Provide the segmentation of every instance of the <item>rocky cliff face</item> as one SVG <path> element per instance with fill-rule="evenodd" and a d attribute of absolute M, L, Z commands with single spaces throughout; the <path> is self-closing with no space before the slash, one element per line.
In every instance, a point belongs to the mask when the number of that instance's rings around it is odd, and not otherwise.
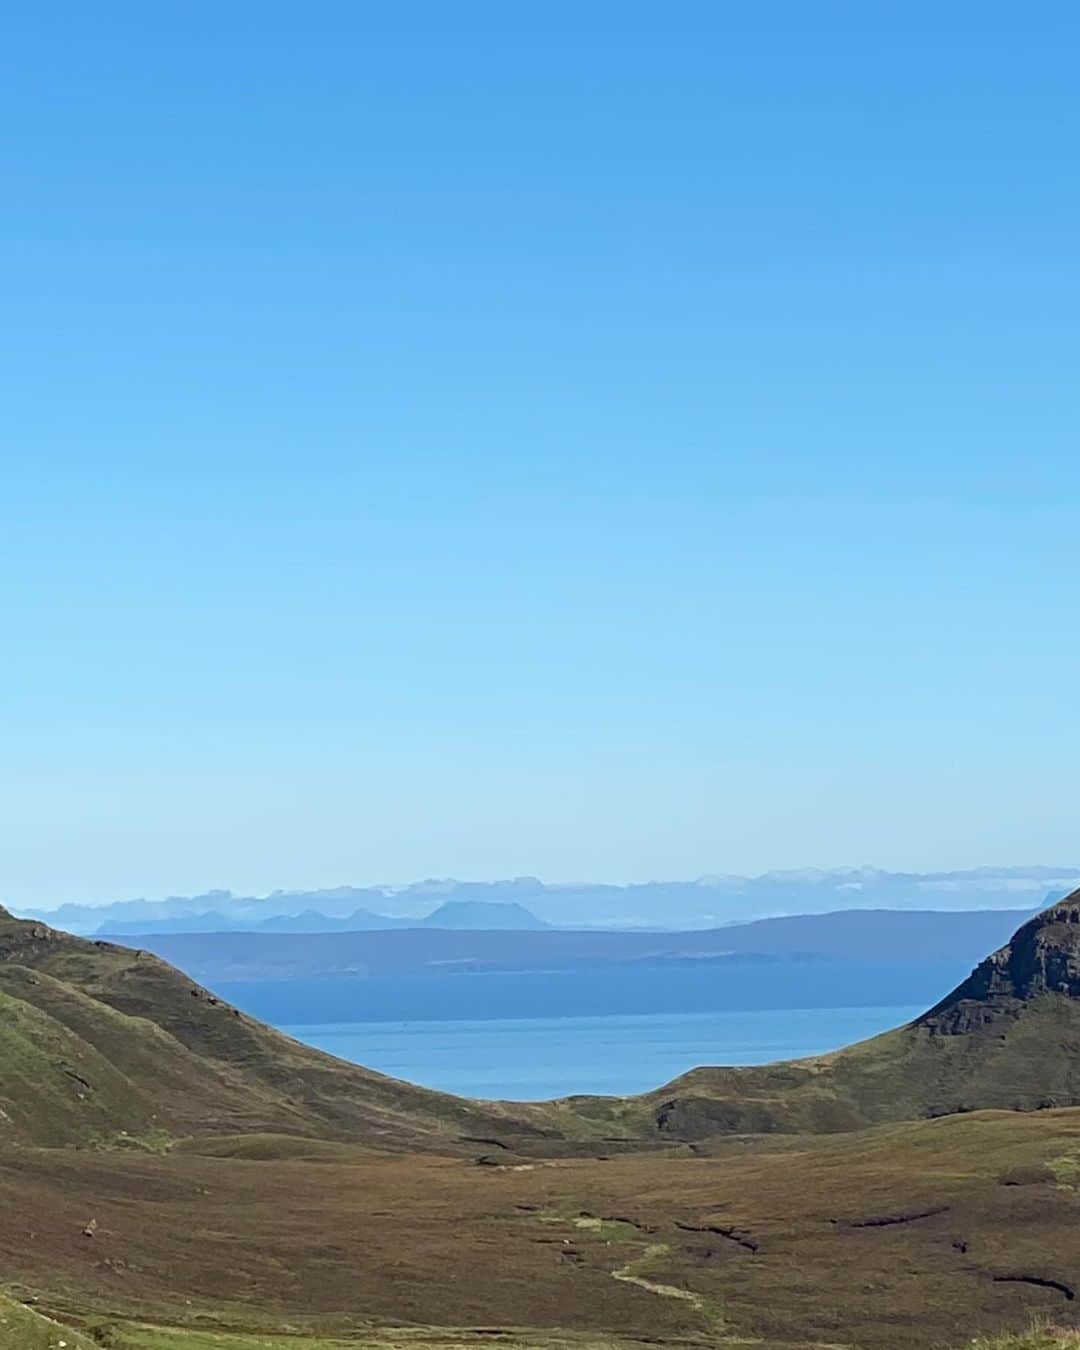
<path fill-rule="evenodd" d="M 919 1024 L 938 1034 L 961 1034 L 1007 1017 L 1015 1017 L 1026 1003 L 1044 994 L 1057 994 L 1080 1000 L 1080 889 L 1023 925 L 1007 945 L 985 959 L 955 991 L 919 1019 Z"/>

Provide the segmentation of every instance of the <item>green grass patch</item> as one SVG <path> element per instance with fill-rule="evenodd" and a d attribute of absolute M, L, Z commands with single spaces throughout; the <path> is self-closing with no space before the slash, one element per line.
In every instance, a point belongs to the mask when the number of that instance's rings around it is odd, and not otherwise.
<path fill-rule="evenodd" d="M 718 1333 L 728 1329 L 728 1323 L 718 1302 L 700 1293 L 669 1283 L 658 1277 L 663 1274 L 662 1268 L 671 1254 L 669 1243 L 651 1243 L 637 1258 L 611 1273 L 614 1279 L 634 1285 L 656 1296 L 681 1301 L 690 1305 L 699 1313 L 712 1331 Z"/>
<path fill-rule="evenodd" d="M 105 1135 L 92 1135 L 88 1141 L 88 1146 L 95 1149 L 128 1151 L 162 1156 L 172 1151 L 176 1141 L 172 1135 L 164 1129 L 152 1127 L 143 1131 L 137 1132 L 121 1130 Z"/>
<path fill-rule="evenodd" d="M 0 1295 L 0 1350 L 102 1350 L 101 1344 L 96 1344 L 84 1333 L 79 1333 L 44 1316 L 35 1310 Z"/>
<path fill-rule="evenodd" d="M 1080 1156 L 1074 1155 L 1064 1155 L 1048 1161 L 1046 1165 L 1056 1184 L 1064 1188 L 1076 1190 L 1080 1185 Z"/>
<path fill-rule="evenodd" d="M 1038 1327 L 1026 1332 L 972 1341 L 968 1350 L 1080 1350 L 1080 1333 L 1074 1330 L 1049 1327 Z"/>
<path fill-rule="evenodd" d="M 124 1327 L 108 1350 L 356 1350 L 359 1344 L 376 1345 L 377 1342 L 303 1335 L 277 1335 L 264 1333 L 239 1333 L 142 1326 Z"/>
<path fill-rule="evenodd" d="M 670 1246 L 665 1243 L 655 1243 L 649 1245 L 642 1254 L 615 1272 L 615 1277 L 632 1282 L 642 1282 L 658 1261 L 668 1256 L 670 1252 Z M 679 1291 L 679 1296 L 689 1298 L 695 1297 L 684 1291 Z"/>
<path fill-rule="evenodd" d="M 606 1242 L 626 1242 L 639 1240 L 638 1230 L 631 1223 L 615 1219 L 605 1219 L 593 1216 L 579 1215 L 571 1221 L 576 1229 L 586 1231 Z"/>
<path fill-rule="evenodd" d="M 633 1223 L 616 1218 L 606 1218 L 578 1211 L 568 1205 L 560 1208 L 550 1208 L 536 1212 L 534 1217 L 539 1223 L 575 1230 L 579 1233 L 588 1233 L 602 1241 L 619 1243 L 641 1241 L 641 1234 Z"/>
<path fill-rule="evenodd" d="M 596 1350 L 597 1340 L 587 1335 L 535 1332 L 475 1333 L 465 1330 L 420 1327 L 357 1331 L 345 1338 L 298 1332 L 291 1333 L 222 1331 L 143 1325 L 127 1325 L 102 1340 L 67 1339 L 68 1350 L 362 1350 L 477 1350 L 481 1347 L 497 1347 L 501 1350 Z M 60 1328 L 61 1340 L 0 1342 L 1 1350 L 63 1350 L 62 1339 L 73 1335 Z M 604 1350 L 618 1350 L 623 1341 L 604 1338 Z"/>

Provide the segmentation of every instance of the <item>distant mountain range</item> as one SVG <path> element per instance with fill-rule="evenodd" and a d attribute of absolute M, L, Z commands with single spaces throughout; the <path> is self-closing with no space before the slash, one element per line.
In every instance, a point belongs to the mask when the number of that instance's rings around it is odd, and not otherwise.
<path fill-rule="evenodd" d="M 276 1023 L 329 1022 L 696 1011 L 704 1007 L 813 1007 L 919 1003 L 961 978 L 987 950 L 1001 945 L 1031 910 L 943 911 L 851 911 L 763 920 L 718 929 L 659 932 L 596 930 L 451 930 L 429 925 L 392 931 L 179 933 L 133 934 L 126 940 L 183 968 L 242 1007 Z"/>
<path fill-rule="evenodd" d="M 132 919 L 101 923 L 95 932 L 115 936 L 243 932 L 247 933 L 310 934 L 428 929 L 476 931 L 481 930 L 518 932 L 547 930 L 550 926 L 519 904 L 469 901 L 449 901 L 422 918 L 396 918 L 361 908 L 342 918 L 308 909 L 297 915 L 284 914 L 253 921 L 249 914 L 237 919 L 228 913 L 212 912 L 150 920 Z"/>
<path fill-rule="evenodd" d="M 491 882 L 428 880 L 401 887 L 343 887 L 306 891 L 276 891 L 264 897 L 240 896 L 224 890 L 160 900 L 139 899 L 102 905 L 66 904 L 54 910 L 24 908 L 9 901 L 11 912 L 47 921 L 77 933 L 139 934 L 208 931 L 316 932 L 379 930 L 397 928 L 503 929 L 574 928 L 694 930 L 779 915 L 818 914 L 845 909 L 942 910 L 1031 909 L 1055 901 L 1080 883 L 1080 865 L 992 868 L 926 873 L 889 872 L 869 867 L 826 870 L 773 871 L 754 877 L 715 875 L 688 881 L 661 881 L 630 885 L 545 883 L 531 876 Z"/>

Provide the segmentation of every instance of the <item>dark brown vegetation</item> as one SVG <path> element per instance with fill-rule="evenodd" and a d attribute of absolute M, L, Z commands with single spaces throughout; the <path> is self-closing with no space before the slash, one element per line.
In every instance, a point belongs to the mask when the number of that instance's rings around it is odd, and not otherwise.
<path fill-rule="evenodd" d="M 477 1167 L 470 1158 L 373 1154 L 354 1147 L 269 1138 L 218 1139 L 208 1151 L 195 1141 L 164 1156 L 78 1150 L 8 1150 L 0 1159 L 0 1266 L 10 1287 L 37 1294 L 52 1313 L 84 1323 L 105 1315 L 186 1325 L 281 1326 L 340 1334 L 396 1324 L 579 1333 L 711 1345 L 722 1335 L 762 1338 L 766 1346 L 841 1344 L 868 1350 L 961 1346 L 975 1333 L 1027 1326 L 1035 1313 L 1072 1323 L 1080 1274 L 1080 1195 L 1068 1179 L 1080 1158 L 1080 1110 L 1023 1114 L 994 1112 L 884 1127 L 844 1137 L 720 1140 L 701 1151 L 536 1162 L 510 1154 L 500 1166 Z M 1012 1184 L 1023 1168 L 1032 1180 Z"/>
<path fill-rule="evenodd" d="M 6 1141 L 0 1148 L 0 1268 L 5 1285 L 85 1332 L 106 1315 L 117 1346 L 203 1348 L 199 1327 L 248 1329 L 276 1348 L 280 1334 L 369 1345 L 444 1345 L 623 1346 L 642 1343 L 891 1350 L 962 1346 L 975 1335 L 1028 1326 L 1034 1314 L 1071 1326 L 1080 1307 L 1080 1109 L 1056 1109 L 1080 1101 L 1079 927 L 1077 903 L 1048 910 L 913 1026 L 822 1059 L 744 1070 L 702 1069 L 643 1099 L 581 1099 L 526 1109 L 460 1102 L 334 1061 L 240 1015 L 154 957 L 5 919 L 0 928 L 0 1095 Z M 139 1320 L 180 1328 L 151 1340 Z"/>

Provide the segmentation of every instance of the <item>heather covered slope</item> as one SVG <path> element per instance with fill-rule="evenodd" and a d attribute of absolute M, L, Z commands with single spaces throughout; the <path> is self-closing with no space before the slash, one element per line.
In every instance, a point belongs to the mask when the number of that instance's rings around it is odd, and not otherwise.
<path fill-rule="evenodd" d="M 317 1052 L 241 1014 L 151 954 L 74 937 L 0 912 L 0 1128 L 7 1139 L 41 1144 L 126 1143 L 157 1147 L 170 1137 L 203 1133 L 271 1132 L 351 1140 L 392 1147 L 424 1146 L 495 1129 L 529 1132 L 530 1126 L 497 1107 L 484 1107 L 405 1084 Z"/>

